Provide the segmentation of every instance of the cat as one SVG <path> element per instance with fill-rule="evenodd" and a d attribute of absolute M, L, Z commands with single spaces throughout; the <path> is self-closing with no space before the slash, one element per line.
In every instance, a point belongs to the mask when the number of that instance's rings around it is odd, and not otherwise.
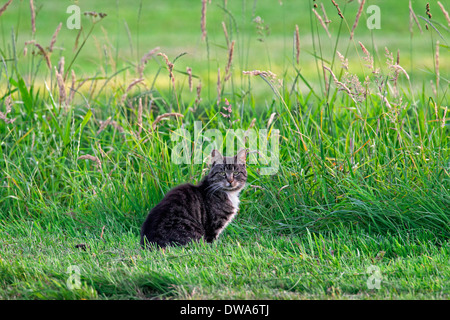
<path fill-rule="evenodd" d="M 247 150 L 242 148 L 234 157 L 223 157 L 218 150 L 211 150 L 210 171 L 197 185 L 189 184 L 179 185 L 168 192 L 165 196 L 149 213 L 141 229 L 141 239 L 140 243 L 143 248 L 155 246 L 160 248 L 164 248 L 169 245 L 185 245 L 192 241 L 198 241 L 202 239 L 208 243 L 212 242 L 217 239 L 227 225 L 231 222 L 238 212 L 239 200 L 239 193 L 244 187 L 247 180 L 246 160 Z"/>

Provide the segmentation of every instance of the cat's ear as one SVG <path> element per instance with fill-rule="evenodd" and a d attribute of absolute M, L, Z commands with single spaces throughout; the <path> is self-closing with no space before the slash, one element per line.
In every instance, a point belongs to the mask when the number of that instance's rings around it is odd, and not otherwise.
<path fill-rule="evenodd" d="M 237 153 L 236 158 L 238 164 L 245 164 L 246 162 L 247 152 L 248 150 L 244 148 L 245 149 L 242 149 Z"/>
<path fill-rule="evenodd" d="M 219 151 L 215 149 L 213 149 L 210 156 L 210 165 L 213 166 L 216 164 L 223 164 L 223 157 Z"/>

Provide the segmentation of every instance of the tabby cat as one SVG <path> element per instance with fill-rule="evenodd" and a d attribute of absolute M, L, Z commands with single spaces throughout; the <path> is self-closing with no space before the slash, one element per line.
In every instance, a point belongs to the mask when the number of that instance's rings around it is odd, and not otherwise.
<path fill-rule="evenodd" d="M 238 212 L 239 194 L 245 185 L 247 179 L 246 162 L 247 151 L 243 149 L 233 157 L 224 157 L 216 150 L 211 151 L 210 171 L 198 185 L 184 184 L 176 187 L 169 191 L 161 201 L 149 213 L 141 229 L 141 244 L 142 248 L 155 246 L 163 248 L 169 245 L 185 245 L 191 241 L 203 240 L 210 243 L 217 239 L 220 234 L 232 220 Z"/>

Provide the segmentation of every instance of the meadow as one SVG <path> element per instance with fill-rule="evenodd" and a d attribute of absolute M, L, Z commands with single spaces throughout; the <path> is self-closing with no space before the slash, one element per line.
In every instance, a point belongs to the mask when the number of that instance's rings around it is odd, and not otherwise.
<path fill-rule="evenodd" d="M 2 1 L 0 9 L 0 299 L 450 299 L 450 181 L 449 44 L 450 20 L 443 2 L 409 1 L 195 1 L 180 0 L 160 1 Z M 208 168 L 207 163 L 174 163 L 172 133 L 181 128 L 194 133 L 200 120 L 202 132 L 216 128 L 225 135 L 228 130 L 268 130 L 268 155 L 280 159 L 276 173 L 263 175 L 264 158 L 249 166 L 248 186 L 241 193 L 240 213 L 214 244 L 194 243 L 161 251 L 141 250 L 138 232 L 148 212 L 172 187 L 185 182 L 197 183 Z M 68 28 L 78 18 L 68 5 L 80 8 L 79 28 Z M 369 22 L 379 17 L 379 28 L 369 28 Z M 379 7 L 379 16 L 367 10 L 371 4 Z M 270 148 L 278 140 L 279 149 Z"/>

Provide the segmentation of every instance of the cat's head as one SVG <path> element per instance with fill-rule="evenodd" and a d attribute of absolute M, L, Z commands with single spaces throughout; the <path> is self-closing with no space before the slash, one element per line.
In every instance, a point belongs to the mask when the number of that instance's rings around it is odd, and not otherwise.
<path fill-rule="evenodd" d="M 246 162 L 247 150 L 242 148 L 235 156 L 227 157 L 222 156 L 218 150 L 212 150 L 210 160 L 211 169 L 208 175 L 208 180 L 215 190 L 232 191 L 237 191 L 242 189 L 245 185 L 247 178 Z"/>

